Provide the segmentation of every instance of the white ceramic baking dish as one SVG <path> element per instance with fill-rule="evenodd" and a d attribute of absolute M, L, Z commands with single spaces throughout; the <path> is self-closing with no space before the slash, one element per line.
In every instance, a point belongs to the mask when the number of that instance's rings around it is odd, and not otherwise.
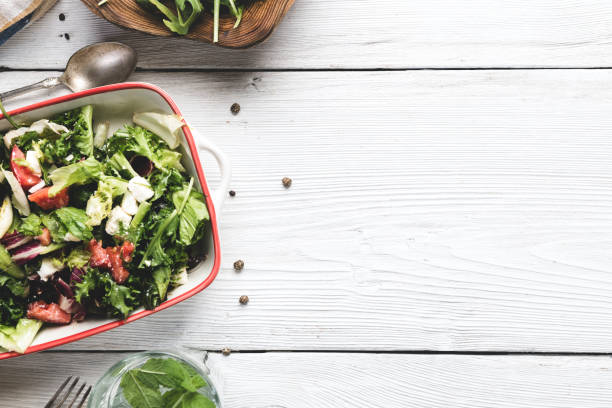
<path fill-rule="evenodd" d="M 74 322 L 65 326 L 45 326 L 39 333 L 26 353 L 36 352 L 81 339 L 123 325 L 174 305 L 196 294 L 206 288 L 216 278 L 220 265 L 220 246 L 216 213 L 215 209 L 219 209 L 228 186 L 230 177 L 230 168 L 225 155 L 206 139 L 199 135 L 194 138 L 194 131 L 185 124 L 180 149 L 183 154 L 183 165 L 194 178 L 199 189 L 205 196 L 210 218 L 210 223 L 205 240 L 206 258 L 190 272 L 188 282 L 169 293 L 167 300 L 154 310 L 137 310 L 124 320 L 119 320 L 89 316 L 82 322 Z M 153 111 L 181 115 L 177 105 L 161 88 L 145 83 L 121 83 L 92 89 L 51 99 L 35 104 L 14 110 L 8 113 L 21 122 L 31 122 L 89 104 L 94 105 L 94 123 L 105 121 L 110 121 L 112 132 L 130 122 L 133 112 Z M 211 197 L 203 172 L 198 153 L 198 148 L 210 152 L 217 162 L 221 171 L 221 180 L 219 188 L 215 195 Z M 0 115 L 0 133 L 6 132 L 10 126 L 7 120 Z M 16 353 L 0 353 L 0 360 L 20 355 Z"/>

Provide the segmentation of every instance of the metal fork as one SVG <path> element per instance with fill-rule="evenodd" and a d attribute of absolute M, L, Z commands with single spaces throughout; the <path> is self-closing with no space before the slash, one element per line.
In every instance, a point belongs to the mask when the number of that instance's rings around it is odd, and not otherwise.
<path fill-rule="evenodd" d="M 84 381 L 72 399 L 69 405 L 64 405 L 80 381 L 79 377 L 74 378 L 70 375 L 63 383 L 43 408 L 82 408 L 87 399 L 92 387 L 90 386 L 86 389 L 79 403 L 76 405 L 77 400 L 87 385 Z M 71 380 L 73 380 L 65 394 L 63 391 Z"/>

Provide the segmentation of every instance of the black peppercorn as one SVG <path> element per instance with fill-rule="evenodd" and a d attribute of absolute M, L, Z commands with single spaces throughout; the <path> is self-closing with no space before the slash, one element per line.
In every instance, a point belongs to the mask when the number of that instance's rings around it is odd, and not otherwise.
<path fill-rule="evenodd" d="M 289 188 L 290 187 L 292 183 L 292 179 L 288 177 L 284 177 L 282 180 L 282 183 L 285 188 Z"/>
<path fill-rule="evenodd" d="M 241 271 L 244 267 L 244 261 L 242 260 L 238 260 L 234 262 L 233 266 L 236 271 Z"/>
<path fill-rule="evenodd" d="M 227 356 L 231 354 L 231 349 L 227 347 L 225 347 L 224 349 L 223 347 L 222 354 L 225 356 Z"/>
<path fill-rule="evenodd" d="M 237 103 L 233 103 L 230 108 L 232 114 L 237 115 L 240 111 L 241 108 L 239 104 Z"/>
<path fill-rule="evenodd" d="M 249 302 L 249 297 L 245 295 L 241 295 L 239 299 L 240 304 L 245 305 Z"/>
<path fill-rule="evenodd" d="M 233 197 L 237 194 L 236 193 L 234 190 L 230 190 L 229 193 L 230 196 Z"/>

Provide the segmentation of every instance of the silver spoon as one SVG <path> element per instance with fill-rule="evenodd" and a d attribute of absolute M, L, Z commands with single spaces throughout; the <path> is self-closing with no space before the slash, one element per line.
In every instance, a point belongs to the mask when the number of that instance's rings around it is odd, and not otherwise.
<path fill-rule="evenodd" d="M 68 62 L 64 73 L 60 76 L 45 79 L 37 83 L 6 92 L 0 94 L 0 102 L 35 90 L 53 88 L 61 84 L 75 92 L 99 86 L 125 81 L 135 69 L 136 63 L 136 52 L 129 46 L 116 42 L 101 42 L 84 47 L 72 55 Z"/>

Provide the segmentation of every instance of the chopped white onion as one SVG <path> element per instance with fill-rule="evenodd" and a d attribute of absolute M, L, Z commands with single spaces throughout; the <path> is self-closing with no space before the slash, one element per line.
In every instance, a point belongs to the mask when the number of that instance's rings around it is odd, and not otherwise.
<path fill-rule="evenodd" d="M 44 180 L 41 180 L 40 182 L 31 187 L 28 191 L 31 194 L 36 192 L 46 186 L 46 184 Z"/>
<path fill-rule="evenodd" d="M 11 203 L 9 197 L 5 197 L 3 201 L 2 206 L 0 209 L 0 237 L 3 237 L 7 232 L 11 225 L 13 221 L 13 213 Z"/>
<path fill-rule="evenodd" d="M 24 191 L 12 172 L 6 170 L 2 170 L 2 171 L 8 182 L 13 192 L 12 200 L 15 207 L 21 215 L 26 216 L 30 215 L 30 206 Z"/>

